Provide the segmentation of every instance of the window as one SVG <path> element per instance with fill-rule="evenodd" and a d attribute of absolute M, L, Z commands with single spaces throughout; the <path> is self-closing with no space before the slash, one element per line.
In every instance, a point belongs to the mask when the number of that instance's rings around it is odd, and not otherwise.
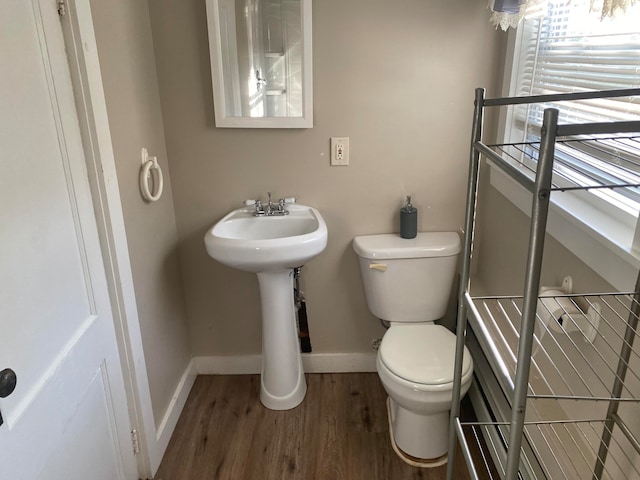
<path fill-rule="evenodd" d="M 600 19 L 598 14 L 589 11 L 590 0 L 549 0 L 546 16 L 541 18 L 525 20 L 522 26 L 522 41 L 517 92 L 523 94 L 559 93 L 589 90 L 635 88 L 640 87 L 640 9 L 633 7 L 627 15 L 620 15 L 612 19 Z M 565 114 L 565 120 L 575 120 L 598 121 L 604 119 L 631 120 L 640 115 L 640 103 L 630 104 L 627 99 L 612 99 L 601 105 L 585 103 L 582 110 L 575 111 L 575 117 Z"/>
<path fill-rule="evenodd" d="M 525 19 L 512 38 L 513 56 L 508 95 L 519 96 L 615 89 L 640 88 L 640 4 L 629 8 L 626 13 L 611 19 L 600 20 L 599 12 L 590 12 L 590 0 L 550 0 L 542 17 Z M 590 145 L 577 141 L 568 148 L 560 142 L 556 147 L 556 165 L 561 171 L 560 178 L 553 179 L 558 183 L 577 181 L 600 185 L 608 183 L 613 179 L 620 183 L 640 183 L 640 133 L 615 141 L 605 137 Z M 567 214 L 584 223 L 599 236 L 607 237 L 611 243 L 630 252 L 640 209 L 640 188 L 596 189 L 574 194 L 563 194 L 551 199 Z M 537 105 L 512 107 L 503 121 L 505 143 L 539 140 L 543 110 L 549 107 L 559 108 L 559 123 L 578 123 L 635 120 L 640 119 L 640 96 Z M 522 148 L 519 159 L 523 164 L 536 163 L 537 152 Z M 612 163 L 599 161 L 598 158 L 613 159 Z"/>
<path fill-rule="evenodd" d="M 611 19 L 600 20 L 599 14 L 589 11 L 590 0 L 551 0 L 548 4 L 546 15 L 539 19 L 525 20 L 517 62 L 518 68 L 515 89 L 515 95 L 531 95 L 640 87 L 640 32 L 637 25 L 640 18 L 639 10 Z M 598 146 L 606 156 L 618 155 L 620 168 L 607 167 L 603 162 L 589 160 L 592 149 L 574 142 L 571 149 L 558 145 L 558 157 L 567 181 L 579 180 L 599 185 L 615 178 L 620 183 L 640 183 L 640 167 L 634 163 L 634 158 L 640 160 L 640 138 L 632 136 L 624 141 L 603 140 Z M 640 98 L 631 99 L 627 98 L 602 99 L 553 105 L 560 110 L 559 123 L 577 123 L 622 120 L 635 120 L 640 118 Z M 640 210 L 640 192 L 636 189 L 593 190 L 591 195 L 615 207 L 620 218 L 628 222 L 635 221 Z M 516 109 L 513 118 L 514 125 L 509 137 L 532 140 L 539 136 L 543 112 L 550 104 L 538 104 L 533 107 Z M 530 154 L 523 161 L 535 161 Z"/>

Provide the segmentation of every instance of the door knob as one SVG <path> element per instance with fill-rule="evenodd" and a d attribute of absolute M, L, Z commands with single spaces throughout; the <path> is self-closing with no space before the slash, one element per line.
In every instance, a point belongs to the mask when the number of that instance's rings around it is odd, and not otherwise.
<path fill-rule="evenodd" d="M 0 398 L 4 398 L 10 395 L 15 390 L 17 379 L 15 372 L 12 370 L 7 368 L 0 372 Z"/>
<path fill-rule="evenodd" d="M 7 368 L 0 372 L 0 398 L 4 398 L 10 395 L 15 390 L 17 379 L 15 372 L 12 370 Z M 0 427 L 4 422 L 1 412 L 0 415 Z"/>

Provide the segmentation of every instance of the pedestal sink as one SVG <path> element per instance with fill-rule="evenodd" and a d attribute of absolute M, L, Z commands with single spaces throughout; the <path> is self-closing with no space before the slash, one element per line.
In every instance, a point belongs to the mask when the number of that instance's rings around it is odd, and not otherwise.
<path fill-rule="evenodd" d="M 327 242 L 327 227 L 320 213 L 314 208 L 299 204 L 286 204 L 287 215 L 274 215 L 254 216 L 255 209 L 251 207 L 243 208 L 232 211 L 213 226 L 205 235 L 205 243 L 208 255 L 227 266 L 257 274 L 261 298 L 263 339 L 262 344 L 261 402 L 269 409 L 284 410 L 293 408 L 301 403 L 306 393 L 306 385 L 300 352 L 296 323 L 296 315 L 293 292 L 293 269 L 310 261 L 325 249 Z"/>

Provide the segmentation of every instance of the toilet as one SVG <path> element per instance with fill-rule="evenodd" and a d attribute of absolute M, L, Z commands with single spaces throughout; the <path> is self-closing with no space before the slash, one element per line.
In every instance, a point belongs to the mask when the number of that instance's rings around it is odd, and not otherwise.
<path fill-rule="evenodd" d="M 445 315 L 456 269 L 457 259 L 461 248 L 459 235 L 454 232 L 419 233 L 414 239 L 404 239 L 395 233 L 354 237 L 353 248 L 358 255 L 367 302 L 371 313 L 390 324 L 380 344 L 376 361 L 379 377 L 388 395 L 387 404 L 393 448 L 403 460 L 413 465 L 426 467 L 442 465 L 447 461 L 449 426 L 449 412 L 451 408 L 456 336 L 446 328 L 434 323 Z M 473 366 L 471 356 L 465 346 L 462 373 L 462 395 L 467 392 L 472 380 Z"/>

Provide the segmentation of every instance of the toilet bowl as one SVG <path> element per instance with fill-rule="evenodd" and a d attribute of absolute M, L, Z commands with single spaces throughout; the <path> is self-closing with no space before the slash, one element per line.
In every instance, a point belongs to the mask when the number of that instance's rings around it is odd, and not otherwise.
<path fill-rule="evenodd" d="M 449 415 L 452 400 L 455 345 L 455 336 L 443 326 L 432 324 L 392 325 L 383 338 L 377 357 L 377 370 L 381 381 L 389 397 L 388 407 L 393 441 L 400 450 L 399 454 L 405 453 L 414 458 L 413 462 L 429 464 L 429 466 L 445 463 L 448 445 Z M 466 393 L 470 387 L 473 372 L 471 355 L 465 350 L 462 372 L 462 394 Z"/>
<path fill-rule="evenodd" d="M 379 347 L 377 358 L 377 370 L 388 397 L 388 412 L 392 445 L 397 454 L 408 463 L 419 466 L 435 466 L 446 463 L 449 429 L 449 413 L 452 399 L 456 336 L 444 327 L 434 323 L 446 313 L 460 247 L 459 235 L 454 232 L 419 233 L 415 239 L 404 239 L 394 234 L 362 236 L 354 238 L 353 247 L 358 255 L 368 306 L 372 313 L 390 324 Z M 472 381 L 473 365 L 470 353 L 465 347 L 462 371 L 462 395 L 467 392 Z"/>

